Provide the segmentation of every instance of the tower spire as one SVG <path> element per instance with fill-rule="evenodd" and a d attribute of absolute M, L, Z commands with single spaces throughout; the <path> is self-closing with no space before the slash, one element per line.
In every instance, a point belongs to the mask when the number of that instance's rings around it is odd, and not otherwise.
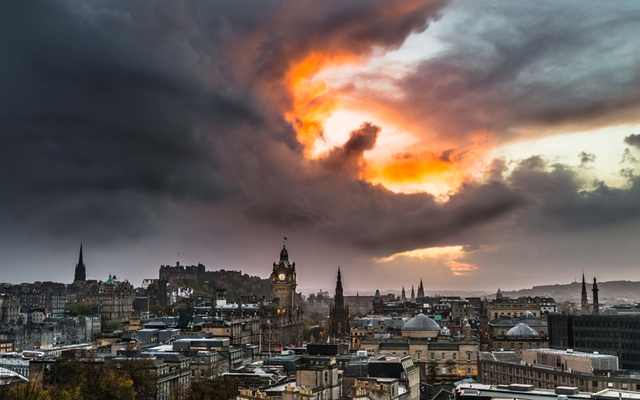
<path fill-rule="evenodd" d="M 593 314 L 598 315 L 599 313 L 599 306 L 598 291 L 599 291 L 596 279 L 594 276 L 592 292 L 593 290 Z"/>
<path fill-rule="evenodd" d="M 589 306 L 586 285 L 584 273 L 583 271 L 582 278 L 582 282 L 581 301 L 581 310 L 583 313 L 587 313 Z"/>
<path fill-rule="evenodd" d="M 83 261 L 83 248 L 81 243 L 79 254 L 79 259 L 78 263 L 75 268 L 74 282 L 82 282 L 86 281 L 86 267 Z"/>

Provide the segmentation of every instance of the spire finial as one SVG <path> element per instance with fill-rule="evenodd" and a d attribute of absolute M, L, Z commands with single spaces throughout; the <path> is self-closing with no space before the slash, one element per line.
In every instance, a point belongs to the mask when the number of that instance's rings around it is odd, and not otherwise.
<path fill-rule="evenodd" d="M 79 262 L 77 263 L 82 264 L 83 264 L 83 247 L 81 242 L 81 244 L 79 254 Z"/>

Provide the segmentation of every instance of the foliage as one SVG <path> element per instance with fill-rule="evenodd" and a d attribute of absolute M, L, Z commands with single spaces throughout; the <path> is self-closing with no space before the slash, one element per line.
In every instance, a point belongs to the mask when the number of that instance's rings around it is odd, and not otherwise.
<path fill-rule="evenodd" d="M 447 369 L 449 374 L 455 374 L 456 372 L 456 365 L 457 365 L 455 361 L 451 359 L 449 359 L 445 361 L 445 366 Z"/>
<path fill-rule="evenodd" d="M 312 312 L 309 316 L 314 325 L 318 325 L 322 322 L 325 317 L 322 313 L 318 312 Z"/>
<path fill-rule="evenodd" d="M 90 305 L 83 301 L 74 303 L 70 307 L 70 313 L 72 316 L 87 315 L 95 315 L 99 313 L 96 307 Z"/>
<path fill-rule="evenodd" d="M 107 331 L 111 332 L 119 330 L 122 330 L 123 325 L 122 324 L 122 320 L 112 320 L 107 322 L 106 322 L 103 327 L 103 331 Z"/>
<path fill-rule="evenodd" d="M 427 374 L 432 385 L 435 381 L 438 371 L 439 363 L 435 360 L 430 360 L 427 364 Z"/>
<path fill-rule="evenodd" d="M 303 326 L 303 340 L 308 342 L 309 340 L 310 342 L 311 333 L 311 329 L 309 325 L 310 324 L 305 323 Z"/>
<path fill-rule="evenodd" d="M 80 362 L 73 360 L 59 358 L 45 374 L 44 379 L 45 388 L 51 400 L 79 400 L 83 399 L 92 400 L 135 400 L 135 392 L 133 388 L 133 381 L 122 372 L 118 370 L 106 368 L 103 362 Z"/>
<path fill-rule="evenodd" d="M 237 397 L 238 389 L 241 383 L 239 380 L 232 378 L 221 376 L 211 380 L 201 380 L 192 382 L 191 389 L 186 393 L 185 400 L 226 400 Z"/>

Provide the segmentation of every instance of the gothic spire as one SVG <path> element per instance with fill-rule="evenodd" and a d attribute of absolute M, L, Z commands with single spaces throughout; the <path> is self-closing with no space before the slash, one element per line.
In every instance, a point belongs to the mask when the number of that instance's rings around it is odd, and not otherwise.
<path fill-rule="evenodd" d="M 581 300 L 581 304 L 582 312 L 585 313 L 587 312 L 589 304 L 588 301 L 586 285 L 584 273 L 582 275 L 582 283 Z"/>
<path fill-rule="evenodd" d="M 79 259 L 78 263 L 75 268 L 74 282 L 83 281 L 87 280 L 86 279 L 86 267 L 83 261 L 83 250 L 82 245 L 81 243 L 79 255 Z"/>

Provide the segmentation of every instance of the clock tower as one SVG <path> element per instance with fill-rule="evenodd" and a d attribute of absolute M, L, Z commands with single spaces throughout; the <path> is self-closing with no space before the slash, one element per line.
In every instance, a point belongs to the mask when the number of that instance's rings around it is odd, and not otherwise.
<path fill-rule="evenodd" d="M 287 249 L 283 245 L 279 261 L 273 264 L 272 272 L 269 278 L 271 284 L 273 301 L 263 308 L 261 327 L 261 353 L 270 354 L 281 351 L 286 347 L 300 346 L 302 342 L 303 312 L 300 307 L 296 305 L 296 276 L 295 263 L 290 262 Z"/>
<path fill-rule="evenodd" d="M 296 280 L 295 262 L 291 263 L 285 246 L 284 246 L 280 253 L 280 259 L 278 263 L 273 262 L 273 270 L 270 277 L 272 289 L 272 294 L 274 302 L 277 301 L 280 307 L 289 313 L 295 311 L 295 290 L 297 285 Z"/>

